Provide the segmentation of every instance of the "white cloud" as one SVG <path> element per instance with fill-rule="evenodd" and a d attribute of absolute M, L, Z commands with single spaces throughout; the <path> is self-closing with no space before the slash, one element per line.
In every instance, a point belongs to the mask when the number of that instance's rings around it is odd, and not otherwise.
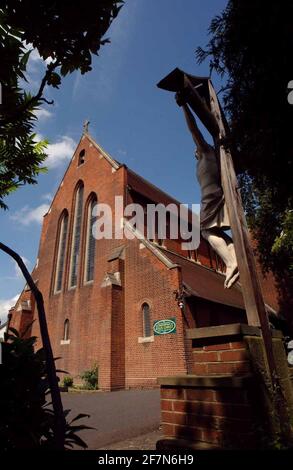
<path fill-rule="evenodd" d="M 76 143 L 71 137 L 67 136 L 63 136 L 60 140 L 55 143 L 49 144 L 46 150 L 48 157 L 45 162 L 45 165 L 49 168 L 55 168 L 59 166 L 65 162 L 70 160 L 73 154 L 76 147 Z"/>
<path fill-rule="evenodd" d="M 65 162 L 68 162 L 72 157 L 76 147 L 76 143 L 71 137 L 64 135 L 58 140 L 54 143 L 50 143 L 47 147 L 45 151 L 48 156 L 44 163 L 46 167 L 50 169 L 54 169 L 60 166 Z M 36 137 L 37 141 L 45 139 L 40 133 Z"/>
<path fill-rule="evenodd" d="M 15 271 L 15 275 L 17 279 L 23 279 L 23 275 L 17 263 L 15 262 L 14 261 L 15 265 L 14 267 Z M 22 260 L 26 266 L 29 271 L 30 269 L 30 262 L 26 257 L 22 256 L 21 255 Z"/>
<path fill-rule="evenodd" d="M 28 207 L 30 206 L 25 206 L 21 209 L 10 216 L 11 219 L 21 224 L 22 225 L 27 226 L 31 224 L 32 223 L 36 223 L 40 224 L 43 220 L 43 216 L 48 212 L 49 206 L 49 205 L 44 203 L 34 208 Z"/>
<path fill-rule="evenodd" d="M 7 318 L 7 314 L 8 314 L 10 308 L 13 307 L 18 299 L 19 295 L 17 295 L 9 299 L 0 299 L 0 316 L 1 322 L 5 322 Z"/>
<path fill-rule="evenodd" d="M 39 108 L 35 113 L 36 117 L 37 115 L 38 120 L 43 120 L 43 121 L 51 118 L 52 116 L 53 118 L 53 113 L 43 108 Z"/>
<path fill-rule="evenodd" d="M 42 201 L 43 200 L 47 200 L 45 201 L 51 202 L 53 198 L 53 195 L 51 193 L 47 193 L 41 196 Z"/>
<path fill-rule="evenodd" d="M 43 61 L 43 59 L 39 54 L 38 50 L 35 48 L 33 48 L 32 44 L 24 42 L 24 46 L 27 51 L 31 51 L 29 58 L 29 62 L 34 62 Z M 48 64 L 52 61 L 52 57 L 48 57 L 45 61 L 46 64 Z"/>
<path fill-rule="evenodd" d="M 41 60 L 41 58 L 39 54 L 37 49 L 31 49 L 32 46 L 29 43 L 27 46 L 26 44 L 26 49 L 31 51 L 29 58 L 30 61 L 35 62 L 39 60 Z"/>

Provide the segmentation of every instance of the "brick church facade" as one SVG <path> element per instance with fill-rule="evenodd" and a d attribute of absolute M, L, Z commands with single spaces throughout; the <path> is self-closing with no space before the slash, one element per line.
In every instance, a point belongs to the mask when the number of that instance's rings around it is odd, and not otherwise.
<path fill-rule="evenodd" d="M 78 145 L 48 212 L 44 217 L 37 262 L 32 274 L 34 280 L 43 294 L 50 336 L 55 357 L 60 357 L 57 363 L 59 369 L 66 370 L 78 384 L 82 372 L 97 365 L 99 374 L 99 389 L 108 390 L 156 386 L 157 376 L 178 375 L 192 372 L 200 374 L 202 364 L 192 365 L 190 344 L 186 337 L 186 329 L 238 322 L 246 323 L 243 300 L 239 284 L 228 290 L 223 288 L 224 268 L 222 262 L 210 248 L 206 241 L 202 239 L 198 249 L 193 251 L 182 251 L 181 240 L 140 238 L 134 229 L 132 238 L 95 240 L 91 234 L 93 219 L 92 210 L 96 202 L 108 204 L 115 212 L 115 196 L 122 196 L 124 205 L 135 202 L 145 207 L 148 203 L 179 204 L 178 202 L 108 155 L 93 139 L 88 133 L 84 133 Z M 25 288 L 11 313 L 10 325 L 22 331 L 35 318 L 29 333 L 40 337 L 36 311 L 31 291 Z M 154 336 L 153 322 L 171 318 L 176 324 L 176 332 Z M 274 299 L 270 299 L 271 307 L 275 308 Z"/>

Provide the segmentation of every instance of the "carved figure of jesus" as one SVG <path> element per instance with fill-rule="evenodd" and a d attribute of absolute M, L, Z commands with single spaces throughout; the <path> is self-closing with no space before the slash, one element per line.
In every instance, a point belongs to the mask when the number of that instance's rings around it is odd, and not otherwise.
<path fill-rule="evenodd" d="M 239 279 L 239 274 L 233 240 L 226 232 L 230 227 L 227 208 L 221 184 L 221 176 L 220 165 L 214 147 L 207 143 L 198 127 L 194 116 L 186 102 L 184 93 L 178 92 L 175 97 L 178 105 L 182 107 L 188 127 L 196 145 L 195 155 L 197 159 L 197 177 L 201 190 L 201 203 L 200 220 L 201 234 L 221 258 L 226 266 L 226 275 L 224 285 L 225 288 L 230 288 Z"/>

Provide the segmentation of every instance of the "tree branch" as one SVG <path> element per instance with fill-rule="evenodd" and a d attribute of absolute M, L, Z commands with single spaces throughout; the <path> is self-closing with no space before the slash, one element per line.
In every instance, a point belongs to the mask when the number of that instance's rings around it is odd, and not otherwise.
<path fill-rule="evenodd" d="M 41 336 L 46 358 L 46 365 L 51 396 L 55 419 L 55 427 L 54 431 L 56 447 L 61 450 L 64 449 L 65 433 L 65 427 L 66 423 L 64 415 L 63 409 L 56 371 L 55 363 L 51 346 L 48 330 L 44 305 L 42 294 L 37 287 L 25 265 L 21 257 L 17 253 L 7 246 L 0 242 L 0 249 L 13 258 L 21 270 L 23 275 L 33 294 L 36 302 L 40 327 Z"/>

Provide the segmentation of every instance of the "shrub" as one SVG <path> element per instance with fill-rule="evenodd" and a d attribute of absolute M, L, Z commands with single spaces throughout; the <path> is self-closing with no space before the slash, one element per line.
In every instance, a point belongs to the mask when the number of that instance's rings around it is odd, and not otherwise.
<path fill-rule="evenodd" d="M 63 386 L 66 387 L 72 387 L 74 382 L 73 377 L 69 376 L 65 376 L 63 379 Z"/>
<path fill-rule="evenodd" d="M 94 390 L 98 389 L 98 368 L 95 364 L 92 368 L 83 372 L 80 377 L 84 382 L 84 388 L 90 390 Z"/>
<path fill-rule="evenodd" d="M 0 400 L 1 408 L 0 431 L 0 450 L 54 448 L 54 413 L 47 397 L 49 393 L 44 349 L 34 350 L 36 337 L 24 338 L 14 329 L 11 327 L 2 345 L 2 363 L 0 367 Z M 89 427 L 75 423 L 80 419 L 89 415 L 80 414 L 70 422 L 66 421 L 65 436 L 65 447 L 69 449 L 73 446 L 88 447 L 76 433 Z M 64 410 L 65 418 L 71 410 Z"/>

